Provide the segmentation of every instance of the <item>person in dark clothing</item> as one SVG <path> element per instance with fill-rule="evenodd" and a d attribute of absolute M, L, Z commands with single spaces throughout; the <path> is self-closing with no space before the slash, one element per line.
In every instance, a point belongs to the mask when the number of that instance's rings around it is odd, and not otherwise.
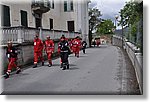
<path fill-rule="evenodd" d="M 96 43 L 95 39 L 92 44 L 92 46 L 93 44 L 95 48 Z"/>
<path fill-rule="evenodd" d="M 83 41 L 82 44 L 82 49 L 84 54 L 85 54 L 85 50 L 87 45 L 86 41 Z"/>
<path fill-rule="evenodd" d="M 8 79 L 12 70 L 12 68 L 16 68 L 17 70 L 16 74 L 19 74 L 21 71 L 22 70 L 18 67 L 16 61 L 17 63 L 17 52 L 16 48 L 12 46 L 12 42 L 8 42 L 8 45 L 6 49 L 6 55 L 8 58 L 9 62 L 7 70 L 7 72 L 6 72 L 4 77 L 7 79 L 7 77 Z"/>
<path fill-rule="evenodd" d="M 67 66 L 67 69 L 69 69 L 69 63 L 68 58 L 71 51 L 70 50 L 68 41 L 65 40 L 65 37 L 61 37 L 61 40 L 58 46 L 58 49 L 60 49 L 60 55 L 62 62 L 62 67 L 63 69 L 61 70 L 65 70 Z"/>

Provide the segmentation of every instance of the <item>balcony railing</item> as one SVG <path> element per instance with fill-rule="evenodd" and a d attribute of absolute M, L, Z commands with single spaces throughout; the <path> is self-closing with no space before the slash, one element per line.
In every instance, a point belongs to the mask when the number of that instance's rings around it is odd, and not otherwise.
<path fill-rule="evenodd" d="M 16 27 L 12 27 L 8 28 L 1 28 L 1 32 L 2 36 L 1 43 L 3 45 L 7 43 L 8 41 L 12 41 L 14 43 L 24 43 L 33 42 L 35 34 L 36 34 L 37 30 L 38 29 L 32 28 Z M 40 38 L 43 40 L 47 39 L 46 38 L 46 36 L 50 36 L 52 40 L 53 39 L 61 39 L 59 38 L 63 35 L 65 35 L 65 37 L 70 38 L 75 38 L 76 36 L 80 36 L 81 38 L 81 34 L 80 34 L 77 32 L 71 32 L 58 30 L 54 30 L 41 29 L 37 31 L 40 31 Z"/>
<path fill-rule="evenodd" d="M 34 13 L 40 13 L 38 14 L 42 13 L 45 13 L 49 11 L 50 9 L 50 2 L 47 0 L 43 1 L 41 0 L 37 1 L 33 0 L 32 2 L 31 9 L 32 7 L 32 11 L 36 12 Z"/>

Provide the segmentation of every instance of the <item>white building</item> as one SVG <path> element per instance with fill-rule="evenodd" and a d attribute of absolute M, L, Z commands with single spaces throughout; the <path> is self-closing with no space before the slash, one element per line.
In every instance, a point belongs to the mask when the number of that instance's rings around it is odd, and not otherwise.
<path fill-rule="evenodd" d="M 42 29 L 69 31 L 72 32 L 78 32 L 82 34 L 82 38 L 88 42 L 88 33 L 89 29 L 88 16 L 88 1 L 86 0 L 42 0 L 35 0 L 29 1 L 31 0 L 24 1 L 20 1 L 12 0 L 11 2 L 8 0 L 4 0 L 0 2 L 3 8 L 2 19 L 3 19 L 2 24 L 2 26 L 9 27 L 13 27 L 22 26 L 34 28 L 42 27 Z M 44 5 L 42 7 L 36 4 L 42 3 L 40 2 L 42 1 Z"/>
<path fill-rule="evenodd" d="M 140 3 L 144 0 L 131 0 L 131 2 L 136 2 Z"/>

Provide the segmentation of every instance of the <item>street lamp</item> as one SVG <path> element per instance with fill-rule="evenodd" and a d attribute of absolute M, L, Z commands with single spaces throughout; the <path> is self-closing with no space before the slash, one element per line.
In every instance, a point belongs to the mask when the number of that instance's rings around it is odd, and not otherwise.
<path fill-rule="evenodd" d="M 117 29 L 117 21 L 119 17 L 117 14 L 115 17 L 115 26 Z"/>
<path fill-rule="evenodd" d="M 122 32 L 122 49 L 123 47 L 123 22 L 121 22 Z M 116 20 L 115 19 L 115 24 L 116 26 L 116 21 L 119 21 L 118 19 L 119 17 L 117 14 L 115 17 Z M 122 18 L 122 17 L 121 16 L 121 18 Z"/>

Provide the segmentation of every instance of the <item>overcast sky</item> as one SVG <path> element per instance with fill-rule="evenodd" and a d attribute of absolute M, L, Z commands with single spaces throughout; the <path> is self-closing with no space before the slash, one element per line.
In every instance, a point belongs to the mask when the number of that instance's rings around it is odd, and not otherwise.
<path fill-rule="evenodd" d="M 121 10 L 124 6 L 126 1 L 127 2 L 130 0 L 91 0 L 91 2 L 89 6 L 91 7 L 95 7 L 99 9 L 100 10 L 102 14 L 101 18 L 106 19 L 112 19 L 115 23 L 115 16 L 118 15 L 119 15 L 120 8 Z M 118 28 L 120 28 L 119 26 Z"/>

